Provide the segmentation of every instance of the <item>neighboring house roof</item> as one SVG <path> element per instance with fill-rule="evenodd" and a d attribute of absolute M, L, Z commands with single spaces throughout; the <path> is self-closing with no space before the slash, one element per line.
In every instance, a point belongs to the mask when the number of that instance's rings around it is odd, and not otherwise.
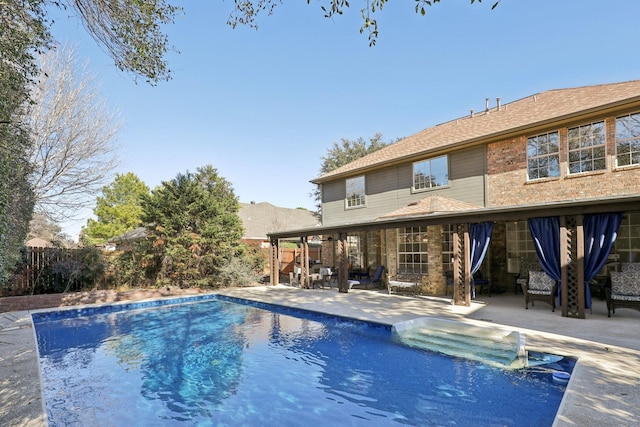
<path fill-rule="evenodd" d="M 39 237 L 35 237 L 25 242 L 25 245 L 29 247 L 52 247 L 53 245 L 49 242 Z"/>
<path fill-rule="evenodd" d="M 572 118 L 578 115 L 582 115 L 634 102 L 640 101 L 640 80 L 625 82 L 546 91 L 510 103 L 504 104 L 432 127 L 424 130 L 316 178 L 311 182 L 319 184 L 343 176 L 348 176 L 391 163 L 399 162 L 445 149 L 450 149 L 506 136 L 510 134 Z"/>
<path fill-rule="evenodd" d="M 320 225 L 320 220 L 316 213 L 303 209 L 295 209 L 278 207 L 266 202 L 259 203 L 240 203 L 239 215 L 245 228 L 244 239 L 261 240 L 267 240 L 267 234 L 269 233 L 294 229 L 315 227 Z"/>
<path fill-rule="evenodd" d="M 413 202 L 392 212 L 382 215 L 376 219 L 384 219 L 433 214 L 436 213 L 466 211 L 476 209 L 481 209 L 482 207 L 477 205 L 441 196 L 430 196 L 416 202 Z"/>
<path fill-rule="evenodd" d="M 319 217 L 314 213 L 305 209 L 295 209 L 278 207 L 265 202 L 260 203 L 240 203 L 240 209 L 238 214 L 242 221 L 245 231 L 243 239 L 262 240 L 268 240 L 267 233 L 294 229 L 315 227 L 320 225 Z M 132 242 L 144 239 L 147 234 L 147 227 L 139 227 L 122 235 L 109 239 L 108 243 L 119 243 Z"/>
<path fill-rule="evenodd" d="M 118 236 L 112 238 L 108 240 L 108 243 L 118 243 L 133 242 L 143 240 L 147 235 L 147 227 L 139 227 L 128 232 Z"/>

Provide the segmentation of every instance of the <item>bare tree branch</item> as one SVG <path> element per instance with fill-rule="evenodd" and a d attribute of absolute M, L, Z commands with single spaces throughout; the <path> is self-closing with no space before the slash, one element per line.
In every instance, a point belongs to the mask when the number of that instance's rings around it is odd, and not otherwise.
<path fill-rule="evenodd" d="M 31 182 L 36 198 L 36 212 L 56 221 L 72 218 L 81 208 L 89 207 L 102 187 L 109 181 L 117 164 L 117 149 L 115 138 L 120 128 L 120 118 L 118 113 L 110 110 L 93 75 L 88 72 L 86 64 L 79 65 L 73 48 L 60 48 L 41 55 L 41 74 L 38 82 L 32 89 L 32 104 L 28 117 L 32 132 L 32 146 L 29 155 L 34 167 Z"/>

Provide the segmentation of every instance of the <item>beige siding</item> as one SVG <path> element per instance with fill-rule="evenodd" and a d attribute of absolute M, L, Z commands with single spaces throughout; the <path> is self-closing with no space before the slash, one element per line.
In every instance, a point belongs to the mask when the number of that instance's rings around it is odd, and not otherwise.
<path fill-rule="evenodd" d="M 412 202 L 434 195 L 452 198 L 485 207 L 485 192 L 484 188 L 486 169 L 486 161 L 485 148 L 482 146 L 456 152 L 450 154 L 449 161 L 450 186 L 428 191 L 411 193 L 413 162 L 382 169 L 366 174 L 366 207 L 345 210 L 345 183 L 343 179 L 323 184 L 323 225 L 333 225 L 345 223 L 369 221 L 407 205 Z"/>

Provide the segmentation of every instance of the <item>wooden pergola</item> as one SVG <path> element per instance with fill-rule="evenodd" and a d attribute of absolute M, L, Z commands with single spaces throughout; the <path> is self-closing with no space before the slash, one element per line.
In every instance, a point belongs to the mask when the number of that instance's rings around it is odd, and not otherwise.
<path fill-rule="evenodd" d="M 323 235 L 335 236 L 337 246 L 336 253 L 339 274 L 338 281 L 339 292 L 348 293 L 348 274 L 347 233 L 395 228 L 436 225 L 453 225 L 453 244 L 454 248 L 453 265 L 454 276 L 453 287 L 454 291 L 453 305 L 471 305 L 470 241 L 469 230 L 470 224 L 489 221 L 520 221 L 532 218 L 558 216 L 560 220 L 561 307 L 563 317 L 585 318 L 585 299 L 583 262 L 585 253 L 582 219 L 587 214 L 640 211 L 640 195 L 631 197 L 619 197 L 507 207 L 485 208 L 454 212 L 445 212 L 332 226 L 274 232 L 269 234 L 271 266 L 279 266 L 279 239 L 299 238 L 302 252 L 301 287 L 310 287 L 310 281 L 308 236 Z M 270 284 L 279 284 L 279 269 L 271 268 Z"/>

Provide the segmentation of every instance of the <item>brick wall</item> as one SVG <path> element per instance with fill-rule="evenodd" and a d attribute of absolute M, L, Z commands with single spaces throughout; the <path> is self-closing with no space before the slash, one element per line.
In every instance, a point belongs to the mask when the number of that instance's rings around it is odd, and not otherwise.
<path fill-rule="evenodd" d="M 488 206 L 506 206 L 575 200 L 580 199 L 600 198 L 604 196 L 619 196 L 640 194 L 640 165 L 624 168 L 615 168 L 615 117 L 608 117 L 606 121 L 607 143 L 607 169 L 600 171 L 569 175 L 567 163 L 567 127 L 552 130 L 559 130 L 560 142 L 560 177 L 527 181 L 527 159 L 526 155 L 527 135 L 490 144 L 487 148 L 488 192 Z"/>

